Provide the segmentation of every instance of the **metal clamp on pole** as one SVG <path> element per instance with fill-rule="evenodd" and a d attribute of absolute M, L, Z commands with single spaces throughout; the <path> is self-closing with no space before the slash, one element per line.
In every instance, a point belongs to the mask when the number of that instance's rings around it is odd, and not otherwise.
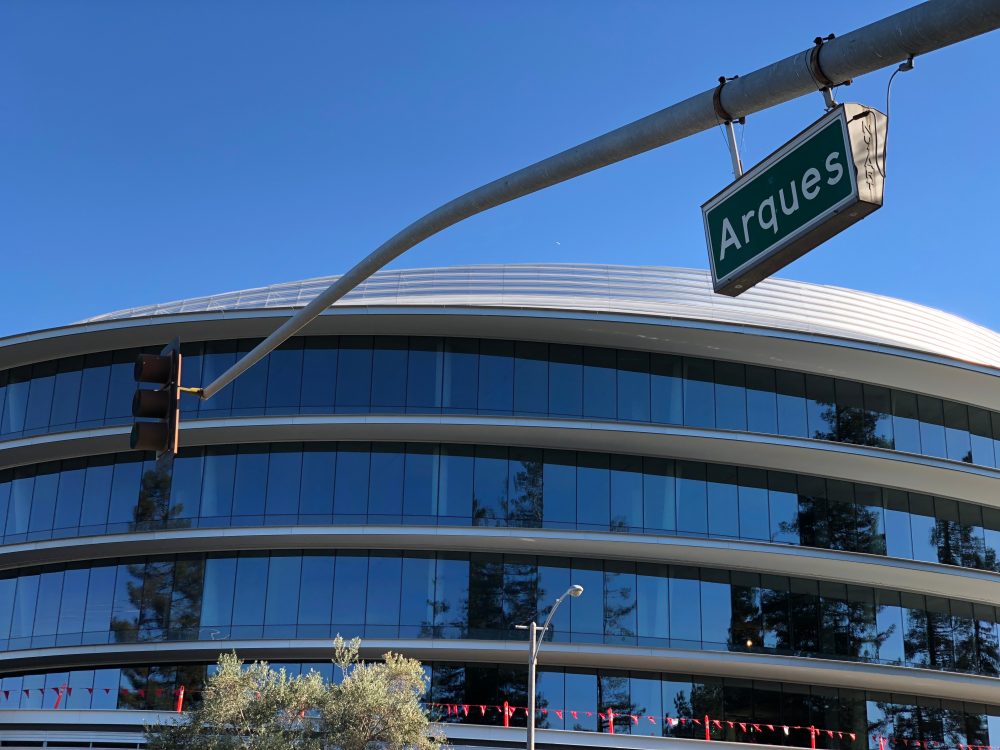
<path fill-rule="evenodd" d="M 713 93 L 713 104 L 717 118 L 721 121 L 725 129 L 727 141 L 731 156 L 734 179 L 739 179 L 743 173 L 743 166 L 739 153 L 733 125 L 733 118 L 725 109 L 721 101 L 722 90 L 728 81 L 736 79 L 739 75 L 731 77 L 720 76 L 718 85 Z M 738 119 L 739 124 L 745 124 L 745 116 Z"/>
<path fill-rule="evenodd" d="M 830 110 L 838 105 L 834 98 L 832 88 L 839 85 L 851 85 L 852 79 L 838 83 L 830 79 L 823 70 L 820 64 L 820 54 L 823 44 L 835 38 L 835 34 L 831 33 L 826 37 L 815 37 L 814 42 L 814 47 L 810 49 L 807 59 L 807 63 L 810 74 L 824 98 L 826 109 Z"/>

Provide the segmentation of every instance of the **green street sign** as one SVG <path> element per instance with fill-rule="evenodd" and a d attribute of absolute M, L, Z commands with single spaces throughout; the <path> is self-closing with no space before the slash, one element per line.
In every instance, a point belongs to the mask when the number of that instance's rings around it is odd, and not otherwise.
<path fill-rule="evenodd" d="M 858 104 L 846 103 L 837 106 L 704 204 L 702 210 L 715 292 L 734 297 L 882 206 L 883 199 L 886 116 L 879 111 Z"/>

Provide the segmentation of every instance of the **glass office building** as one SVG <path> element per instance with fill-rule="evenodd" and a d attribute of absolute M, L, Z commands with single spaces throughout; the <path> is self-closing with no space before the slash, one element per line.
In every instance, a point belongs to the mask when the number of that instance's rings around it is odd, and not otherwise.
<path fill-rule="evenodd" d="M 328 676 L 331 637 L 360 636 L 370 657 L 391 649 L 420 658 L 427 667 L 429 713 L 460 740 L 475 725 L 503 725 L 502 705 L 526 706 L 526 641 L 516 626 L 541 617 L 571 583 L 586 591 L 560 608 L 544 648 L 538 683 L 540 727 L 584 731 L 580 743 L 601 746 L 614 733 L 809 746 L 812 726 L 817 747 L 839 750 L 908 746 L 1000 745 L 1000 335 L 945 313 L 874 295 L 785 281 L 768 281 L 737 299 L 715 296 L 704 272 L 614 266 L 528 265 L 382 271 L 210 401 L 185 396 L 180 452 L 170 482 L 153 470 L 153 456 L 128 451 L 133 362 L 176 336 L 183 342 L 185 385 L 205 385 L 330 282 L 321 279 L 128 310 L 0 341 L 0 737 L 8 742 L 133 743 L 148 711 L 171 711 L 182 686 L 189 706 L 221 650 Z M 523 708 L 506 722 L 524 726 Z"/>

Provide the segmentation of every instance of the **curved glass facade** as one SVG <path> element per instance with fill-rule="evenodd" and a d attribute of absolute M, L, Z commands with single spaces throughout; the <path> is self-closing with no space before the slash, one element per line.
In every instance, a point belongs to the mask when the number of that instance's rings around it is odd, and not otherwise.
<path fill-rule="evenodd" d="M 510 447 L 390 443 L 320 442 L 184 448 L 175 461 L 169 504 L 164 508 L 147 494 L 139 501 L 144 472 L 152 467 L 152 460 L 134 452 L 67 460 L 0 471 L 0 539 L 6 544 L 57 538 L 173 528 L 285 525 L 403 524 L 551 528 L 752 540 L 873 554 L 995 571 L 1000 570 L 1000 509 L 888 488 L 745 467 L 626 455 Z"/>
<path fill-rule="evenodd" d="M 538 672 L 537 725 L 542 728 L 608 732 L 607 709 L 615 711 L 615 734 L 703 739 L 705 728 L 690 721 L 707 715 L 724 723 L 710 728 L 713 740 L 746 740 L 748 733 L 725 722 L 772 724 L 778 729 L 756 735 L 769 745 L 807 746 L 809 736 L 801 730 L 781 731 L 782 725 L 828 727 L 863 737 L 867 734 L 876 747 L 878 735 L 913 741 L 943 742 L 948 745 L 1000 745 L 1000 707 L 895 694 L 775 682 L 655 672 L 560 668 L 542 665 Z M 0 709 L 52 709 L 58 702 L 68 710 L 114 709 L 170 711 L 176 704 L 176 690 L 184 685 L 184 705 L 196 704 L 212 666 L 200 664 L 169 664 L 156 666 L 57 671 L 7 677 L 0 680 Z M 431 719 L 445 723 L 502 724 L 501 714 L 494 709 L 506 701 L 515 706 L 525 706 L 527 677 L 524 665 L 491 665 L 456 662 L 428 662 L 424 664 L 430 690 L 423 696 Z M 283 662 L 271 664 L 293 675 L 316 670 L 328 680 L 337 679 L 330 662 Z M 848 738 L 820 733 L 816 739 L 818 749 L 847 750 L 859 746 Z M 511 726 L 525 726 L 525 714 L 519 710 L 509 719 Z M 449 704 L 461 707 L 457 714 L 446 709 Z"/>
<path fill-rule="evenodd" d="M 793 371 L 665 354 L 536 342 L 392 336 L 346 336 L 295 338 L 238 379 L 234 385 L 204 403 L 188 396 L 185 411 L 186 418 L 335 413 L 405 413 L 521 415 L 610 420 L 733 430 L 867 445 L 996 467 L 1000 456 L 1000 414 L 961 403 L 868 384 Z M 132 367 L 138 350 L 122 350 L 38 363 L 0 372 L 0 436 L 7 438 L 131 422 Z M 257 343 L 256 339 L 186 344 L 185 381 L 208 383 Z"/>
<path fill-rule="evenodd" d="M 996 676 L 1000 671 L 996 608 L 925 595 L 799 578 L 673 565 L 510 554 L 324 550 L 311 552 L 250 552 L 137 558 L 27 569 L 0 579 L 0 650 L 169 640 L 326 639 L 342 633 L 370 638 L 417 638 L 521 640 L 524 634 L 512 626 L 545 614 L 544 607 L 574 582 L 592 595 L 572 600 L 557 612 L 551 626 L 554 641 L 710 650 L 736 650 L 893 664 Z"/>
<path fill-rule="evenodd" d="M 963 351 L 962 382 L 987 393 L 997 335 L 943 315 L 873 298 L 844 316 L 851 292 L 808 293 L 810 316 L 783 312 L 778 291 L 764 303 L 714 299 L 707 287 L 671 283 L 671 299 L 636 280 L 664 276 L 644 270 L 623 288 L 604 272 L 555 269 L 561 296 L 539 306 L 560 310 L 557 330 L 619 348 L 518 340 L 540 334 L 530 316 L 504 315 L 505 339 L 390 335 L 399 316 L 350 315 L 353 335 L 295 337 L 207 402 L 183 396 L 185 421 L 267 416 L 249 432 L 202 430 L 234 444 L 183 448 L 166 475 L 147 453 L 71 454 L 103 450 L 121 435 L 76 441 L 46 435 L 130 424 L 135 348 L 30 362 L 0 372 L 0 477 L 0 657 L 1 709 L 171 709 L 179 686 L 196 702 L 215 651 L 245 644 L 277 665 L 334 675 L 330 664 L 287 661 L 318 654 L 336 633 L 413 650 L 434 639 L 426 707 L 437 721 L 500 724 L 502 702 L 525 706 L 524 632 L 513 626 L 544 618 L 556 597 L 576 583 L 586 592 L 559 608 L 539 681 L 541 727 L 608 732 L 607 708 L 617 711 L 616 733 L 705 738 L 697 718 L 712 715 L 711 738 L 809 747 L 807 734 L 738 730 L 739 723 L 842 730 L 815 738 L 820 749 L 847 750 L 920 740 L 920 748 L 1000 744 L 1000 639 L 1000 601 L 990 584 L 1000 580 L 1000 471 L 1000 413 L 969 405 L 961 389 L 932 389 L 949 399 L 820 374 L 838 371 L 864 378 L 879 361 L 890 362 L 903 385 L 944 370 Z M 538 418 L 512 445 L 499 442 L 491 420 L 457 419 L 460 443 L 390 442 L 386 430 L 409 414 L 436 423 L 465 415 Z M 756 454 L 739 446 L 807 440 L 813 475 L 719 463 L 699 429 L 729 431 L 733 462 L 754 463 Z M 258 342 L 237 338 L 184 343 L 184 384 L 205 385 Z M 85 326 L 12 342 L 6 361 L 83 351 L 104 333 Z M 644 446 L 660 440 L 653 425 L 691 428 L 677 445 L 684 458 L 626 455 L 614 437 L 617 422 L 645 431 Z M 189 337 L 207 339 L 251 330 L 208 300 L 183 322 Z M 493 307 L 481 291 L 440 300 L 419 325 L 430 333 L 489 332 L 447 319 L 449 305 Z M 735 329 L 717 326 L 753 326 L 776 368 L 741 363 L 739 351 L 713 348 Z M 634 561 L 636 534 L 652 559 L 682 560 L 669 536 L 716 540 L 696 546 L 704 567 Z M 296 415 L 358 415 L 323 428 L 352 441 L 310 441 L 295 431 Z M 921 470 L 978 487 L 962 501 L 920 493 Z M 651 346 L 643 331 L 665 348 L 680 327 L 657 325 L 657 315 L 682 319 L 685 351 L 718 352 L 719 359 L 630 349 Z M 116 341 L 157 341 L 163 320 L 107 320 L 99 328 L 128 327 Z M 289 288 L 237 296 L 239 309 L 298 303 Z M 156 555 L 137 538 L 95 553 L 104 536 L 185 529 L 210 531 L 156 535 Z M 833 442 L 901 452 L 897 455 L 860 451 L 825 479 L 823 457 L 844 454 Z M 589 451 L 565 450 L 547 419 L 567 420 Z M 897 329 L 851 337 L 862 319 L 879 320 L 878 310 L 891 310 Z M 377 296 L 379 306 L 416 304 L 420 290 L 389 285 L 393 299 Z M 500 306 L 530 303 L 531 282 L 522 280 Z M 976 465 L 932 469 L 917 455 Z M 982 602 L 934 595 L 973 591 L 984 592 Z M 677 661 L 713 677 L 667 672 Z M 483 663 L 500 649 L 520 664 Z M 799 683 L 740 679 L 748 671 Z M 875 693 L 896 674 L 900 693 Z M 867 352 L 844 362 L 837 362 L 845 346 Z M 854 569 L 881 586 L 851 584 Z M 597 287 L 601 306 L 578 307 Z M 559 308 L 578 281 L 582 297 Z M 640 673 L 604 668 L 622 664 L 647 668 Z M 606 309 L 614 329 L 592 317 Z"/>

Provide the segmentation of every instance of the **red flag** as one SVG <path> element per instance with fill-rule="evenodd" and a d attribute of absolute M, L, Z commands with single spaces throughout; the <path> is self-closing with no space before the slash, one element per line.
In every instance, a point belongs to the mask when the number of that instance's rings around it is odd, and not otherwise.
<path fill-rule="evenodd" d="M 577 711 L 573 710 L 569 711 L 574 719 L 578 719 L 578 715 Z"/>
<path fill-rule="evenodd" d="M 591 717 L 593 716 L 593 712 L 589 711 L 586 711 L 585 714 L 587 717 Z"/>
<path fill-rule="evenodd" d="M 788 726 L 782 726 L 782 729 L 785 735 L 788 736 L 790 727 Z"/>
<path fill-rule="evenodd" d="M 738 722 L 740 727 L 743 732 L 747 732 L 747 727 L 746 723 L 740 722 Z"/>
<path fill-rule="evenodd" d="M 562 710 L 553 710 L 561 721 L 564 718 Z"/>
<path fill-rule="evenodd" d="M 655 718 L 651 715 L 647 715 L 646 717 L 649 722 L 655 725 L 657 723 L 656 722 Z"/>
<path fill-rule="evenodd" d="M 160 688 L 155 689 L 155 694 L 157 698 L 162 697 L 163 690 Z"/>
<path fill-rule="evenodd" d="M 606 720 L 606 714 L 599 712 L 598 711 L 598 715 L 601 720 Z"/>
<path fill-rule="evenodd" d="M 23 692 L 25 696 L 26 697 L 30 698 L 30 689 L 24 689 Z"/>
<path fill-rule="evenodd" d="M 125 688 L 120 688 L 119 690 L 119 694 L 127 696 L 129 694 L 129 690 Z"/>
<path fill-rule="evenodd" d="M 730 720 L 727 720 L 726 722 L 729 728 L 734 728 L 735 726 L 735 722 Z"/>
<path fill-rule="evenodd" d="M 753 729 L 758 732 L 762 732 L 761 727 L 759 724 L 752 724 Z"/>
<path fill-rule="evenodd" d="M 834 736 L 834 732 L 831 730 L 826 730 L 827 732 L 828 737 L 833 738 Z"/>
<path fill-rule="evenodd" d="M 712 723 L 718 728 L 722 729 L 722 723 L 721 721 L 716 719 L 717 720 L 712 720 Z"/>
<path fill-rule="evenodd" d="M 73 687 L 67 687 L 66 690 L 67 694 L 71 696 L 73 691 Z"/>
<path fill-rule="evenodd" d="M 634 715 L 630 715 L 632 720 L 634 724 L 639 724 L 639 720 L 638 716 L 633 714 Z"/>
<path fill-rule="evenodd" d="M 465 704 L 462 704 L 461 708 L 465 716 L 469 716 L 469 705 Z"/>
<path fill-rule="evenodd" d="M 103 688 L 103 690 L 105 694 L 109 694 L 110 692 L 110 688 Z"/>
<path fill-rule="evenodd" d="M 144 689 L 140 689 L 136 691 L 140 698 L 145 698 L 145 691 Z"/>
<path fill-rule="evenodd" d="M 10 693 L 10 691 L 8 690 L 4 690 L 3 693 L 5 700 L 8 699 L 9 699 Z"/>
<path fill-rule="evenodd" d="M 765 725 L 768 727 L 769 731 L 774 731 L 775 729 L 774 725 L 770 724 Z"/>
<path fill-rule="evenodd" d="M 850 732 L 849 735 L 852 741 L 855 741 L 856 739 L 856 735 L 854 732 Z"/>
<path fill-rule="evenodd" d="M 701 720 L 697 719 L 691 719 L 692 722 L 700 726 L 701 726 Z"/>
<path fill-rule="evenodd" d="M 540 709 L 542 716 L 547 715 L 548 711 L 548 709 L 546 708 L 542 708 Z"/>
<path fill-rule="evenodd" d="M 482 716 L 485 716 L 486 709 L 485 705 L 478 705 L 479 708 Z"/>

